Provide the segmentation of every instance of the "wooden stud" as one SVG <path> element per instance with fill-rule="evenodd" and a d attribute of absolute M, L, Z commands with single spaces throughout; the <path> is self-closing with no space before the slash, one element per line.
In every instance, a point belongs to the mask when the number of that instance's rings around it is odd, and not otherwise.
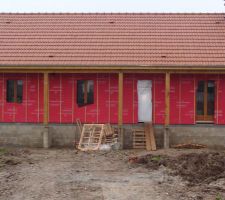
<path fill-rule="evenodd" d="M 165 126 L 168 126 L 170 122 L 170 73 L 168 72 L 166 73 L 165 82 Z"/>
<path fill-rule="evenodd" d="M 117 75 L 119 75 L 118 80 L 118 125 L 121 126 L 123 125 L 123 73 L 121 72 Z"/>
<path fill-rule="evenodd" d="M 49 120 L 49 75 L 48 73 L 44 73 L 44 125 L 46 125 L 47 127 Z"/>

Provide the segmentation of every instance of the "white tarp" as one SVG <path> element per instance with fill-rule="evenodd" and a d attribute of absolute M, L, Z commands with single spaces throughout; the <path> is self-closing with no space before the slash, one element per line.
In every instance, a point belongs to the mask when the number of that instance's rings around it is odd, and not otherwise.
<path fill-rule="evenodd" d="M 152 122 L 152 81 L 150 80 L 138 80 L 137 86 L 138 94 L 138 122 Z"/>

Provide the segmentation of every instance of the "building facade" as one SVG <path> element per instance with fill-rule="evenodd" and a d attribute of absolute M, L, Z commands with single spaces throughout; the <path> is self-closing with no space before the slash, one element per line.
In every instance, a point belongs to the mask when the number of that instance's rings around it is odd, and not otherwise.
<path fill-rule="evenodd" d="M 224 146 L 225 136 L 225 104 L 225 56 L 224 52 L 225 32 L 225 25 L 224 14 L 146 14 L 0 14 L 0 106 L 0 144 L 17 144 L 22 145 L 36 137 L 36 141 L 27 146 L 40 146 L 44 131 L 51 132 L 56 145 L 63 141 L 67 145 L 74 137 L 74 129 L 77 119 L 84 123 L 109 123 L 128 129 L 146 122 L 151 122 L 158 129 L 163 130 L 169 127 L 171 131 L 172 143 L 178 143 L 187 141 L 202 142 L 210 145 L 210 140 L 214 141 L 212 145 Z M 162 131 L 158 134 L 158 141 L 162 140 Z M 125 141 L 130 137 L 128 133 L 123 136 Z M 196 131 L 201 133 L 196 139 Z M 24 137 L 23 130 L 27 130 Z"/>

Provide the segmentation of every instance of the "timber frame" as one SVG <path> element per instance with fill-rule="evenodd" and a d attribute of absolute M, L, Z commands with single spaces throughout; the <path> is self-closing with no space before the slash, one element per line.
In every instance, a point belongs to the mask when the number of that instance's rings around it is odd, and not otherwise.
<path fill-rule="evenodd" d="M 166 66 L 106 66 L 56 66 L 40 65 L 31 66 L 25 65 L 21 66 L 19 65 L 15 66 L 5 65 L 0 65 L 0 73 L 40 73 L 44 74 L 44 119 L 43 124 L 48 127 L 49 119 L 49 74 L 52 73 L 114 73 L 118 73 L 118 126 L 122 129 L 123 121 L 122 113 L 123 111 L 123 73 L 156 73 L 165 74 L 165 127 L 168 127 L 170 124 L 169 120 L 170 104 L 170 75 L 173 74 L 225 74 L 225 65 L 223 66 L 172 66 L 174 67 Z"/>

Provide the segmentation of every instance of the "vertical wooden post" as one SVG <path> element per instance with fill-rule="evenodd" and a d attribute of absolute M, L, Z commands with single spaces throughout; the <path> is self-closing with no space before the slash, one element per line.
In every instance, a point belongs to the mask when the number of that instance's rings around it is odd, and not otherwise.
<path fill-rule="evenodd" d="M 121 72 L 119 73 L 118 84 L 118 125 L 121 126 L 123 125 L 123 73 Z"/>
<path fill-rule="evenodd" d="M 48 126 L 46 125 L 48 125 L 49 117 L 49 77 L 48 73 L 44 73 L 44 125 Z"/>
<path fill-rule="evenodd" d="M 123 127 L 122 129 L 123 121 L 123 74 L 121 71 L 118 75 L 118 124 L 119 132 L 119 136 L 121 147 L 122 150 L 123 148 Z"/>
<path fill-rule="evenodd" d="M 168 127 L 170 123 L 170 73 L 168 72 L 166 72 L 165 79 L 165 121 L 164 138 L 164 148 L 169 148 L 169 129 Z"/>
<path fill-rule="evenodd" d="M 168 72 L 166 73 L 165 82 L 165 126 L 168 126 L 170 123 L 170 73 Z"/>

